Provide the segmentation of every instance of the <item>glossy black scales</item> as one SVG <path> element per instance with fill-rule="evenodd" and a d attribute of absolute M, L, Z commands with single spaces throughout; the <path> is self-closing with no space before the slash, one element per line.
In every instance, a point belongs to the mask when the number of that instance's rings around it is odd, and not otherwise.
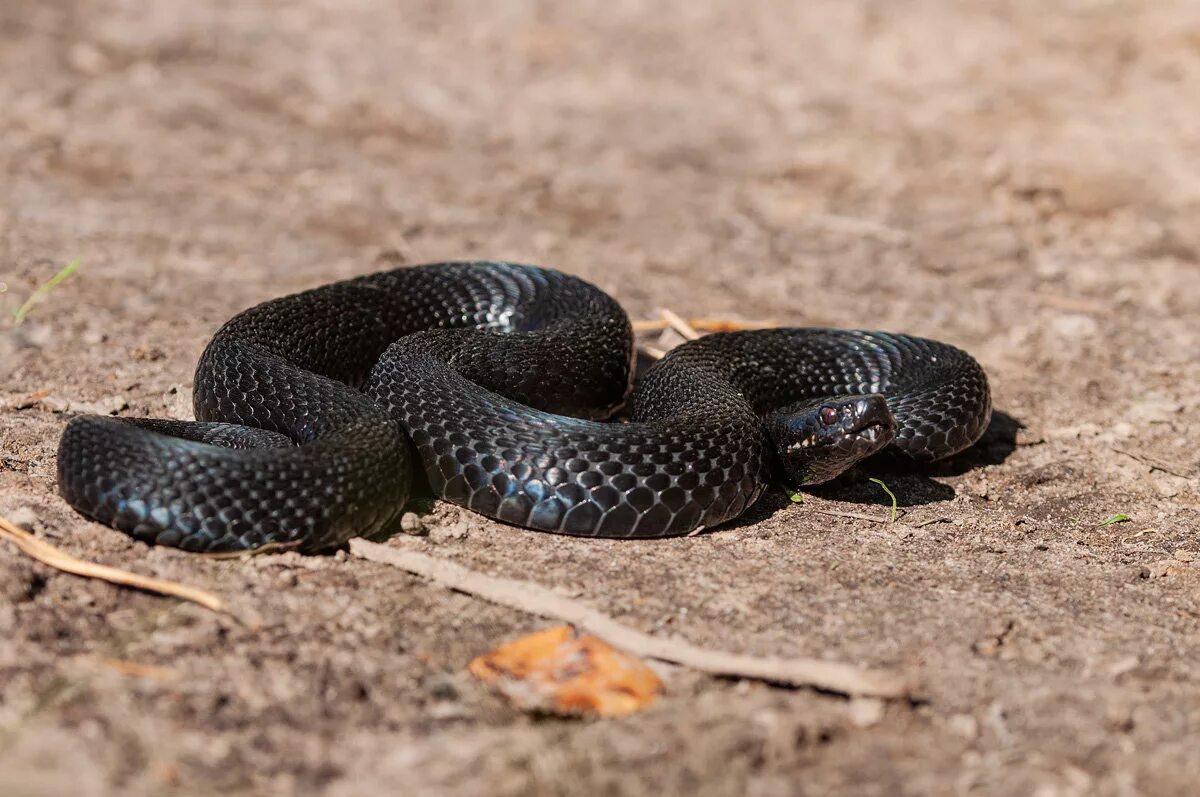
<path fill-rule="evenodd" d="M 277 542 L 314 550 L 382 529 L 397 517 L 408 496 L 413 469 L 421 466 L 437 494 L 488 516 L 529 528 L 589 536 L 648 537 L 681 534 L 735 518 L 759 497 L 779 463 L 795 478 L 840 472 L 846 463 L 889 442 L 920 461 L 946 456 L 974 443 L 988 422 L 990 403 L 986 379 L 973 359 L 951 346 L 909 337 L 839 330 L 786 329 L 712 335 L 679 347 L 647 372 L 629 401 L 630 423 L 601 422 L 620 405 L 629 384 L 632 337 L 628 319 L 613 299 L 581 280 L 549 270 L 503 263 L 452 263 L 407 268 L 354 279 L 259 305 L 230 320 L 209 343 L 196 372 L 195 409 L 199 423 L 82 417 L 68 423 L 59 448 L 59 490 L 81 512 L 148 541 L 207 551 L 246 549 Z"/>

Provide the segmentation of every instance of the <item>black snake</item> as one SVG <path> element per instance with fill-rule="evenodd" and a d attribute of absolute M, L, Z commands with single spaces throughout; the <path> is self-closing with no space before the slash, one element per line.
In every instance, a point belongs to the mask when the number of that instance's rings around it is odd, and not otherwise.
<path fill-rule="evenodd" d="M 776 473 L 798 485 L 831 480 L 867 455 L 889 446 L 921 462 L 943 458 L 972 445 L 988 425 L 992 405 L 985 375 L 973 357 L 945 343 L 883 332 L 790 328 L 712 334 L 678 347 L 646 371 L 625 403 L 631 376 L 632 330 L 627 316 L 611 297 L 580 279 L 547 269 L 493 261 L 414 266 L 360 277 L 260 304 L 234 317 L 212 338 L 195 371 L 195 422 L 83 416 L 70 420 L 59 443 L 58 477 L 61 494 L 81 513 L 147 541 L 198 551 L 250 550 L 272 543 L 317 550 L 389 528 L 410 496 L 418 464 L 436 495 L 498 520 L 532 529 L 594 537 L 654 537 L 684 534 L 733 519 L 755 502 Z M 605 422 L 624 402 L 629 422 Z"/>

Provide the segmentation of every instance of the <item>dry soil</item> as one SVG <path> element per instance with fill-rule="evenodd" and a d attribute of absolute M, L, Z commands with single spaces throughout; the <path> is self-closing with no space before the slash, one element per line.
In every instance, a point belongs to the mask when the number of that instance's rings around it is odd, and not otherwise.
<path fill-rule="evenodd" d="M 77 555 L 210 588 L 262 623 L 254 630 L 193 606 L 51 571 L 0 543 L 0 795 L 402 794 L 1190 794 L 1200 776 L 1200 453 L 1200 5 L 1191 0 L 809 0 L 805 2 L 503 2 L 7 0 L 0 7 L 0 512 Z M 684 314 L 890 329 L 941 338 L 972 351 L 991 373 L 998 416 L 983 443 L 957 460 L 923 472 L 880 471 L 905 511 L 896 525 L 832 516 L 817 510 L 886 515 L 883 492 L 865 479 L 813 492 L 802 507 L 773 491 L 737 526 L 689 539 L 631 543 L 586 541 L 519 531 L 440 504 L 424 510 L 429 536 L 413 545 L 472 568 L 553 586 L 646 631 L 747 653 L 823 657 L 906 672 L 924 683 L 925 701 L 883 704 L 664 669 L 669 693 L 649 711 L 623 720 L 587 722 L 524 716 L 464 674 L 470 657 L 546 621 L 441 590 L 395 569 L 340 554 L 212 561 L 140 544 L 77 516 L 55 495 L 54 452 L 61 426 L 77 411 L 188 418 L 191 371 L 205 341 L 230 314 L 267 298 L 375 269 L 382 261 L 497 257 L 553 265 L 593 280 L 640 317 L 665 304 Z M 15 327 L 8 319 L 39 284 L 77 257 L 83 265 Z"/>

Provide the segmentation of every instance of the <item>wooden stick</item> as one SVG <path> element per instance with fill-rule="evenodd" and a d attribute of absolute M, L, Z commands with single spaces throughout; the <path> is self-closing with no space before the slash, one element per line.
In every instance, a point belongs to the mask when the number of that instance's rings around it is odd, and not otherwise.
<path fill-rule="evenodd" d="M 216 612 L 229 614 L 225 604 L 219 597 L 203 590 L 178 583 L 141 575 L 109 566 L 88 562 L 66 553 L 0 517 L 0 537 L 7 539 L 27 555 L 55 569 L 83 577 L 100 579 L 111 583 L 174 597 L 195 603 Z"/>
<path fill-rule="evenodd" d="M 829 516 L 866 521 L 874 523 L 885 524 L 889 524 L 895 522 L 888 517 L 881 518 L 859 513 L 846 512 L 809 508 L 809 511 Z M 904 510 L 899 510 L 895 520 L 898 520 L 905 515 Z"/>
<path fill-rule="evenodd" d="M 1183 467 L 1157 460 L 1145 455 L 1136 453 L 1116 446 L 1110 448 L 1115 452 L 1133 459 L 1147 466 L 1152 470 L 1156 470 L 1185 479 L 1192 479 L 1193 477 L 1186 474 Z"/>
<path fill-rule="evenodd" d="M 658 312 L 670 327 L 681 336 L 687 340 L 697 340 L 701 335 L 690 324 L 677 314 L 665 307 L 658 309 Z"/>
<path fill-rule="evenodd" d="M 913 685 L 903 676 L 892 672 L 861 668 L 845 663 L 807 658 L 790 659 L 757 657 L 707 649 L 679 640 L 656 637 L 631 628 L 580 602 L 565 597 L 535 583 L 481 574 L 454 563 L 413 551 L 353 538 L 349 544 L 351 553 L 364 559 L 393 566 L 429 579 L 441 586 L 521 611 L 566 622 L 583 629 L 635 655 L 671 662 L 716 675 L 750 678 L 792 686 L 807 686 L 846 695 L 885 698 L 907 698 L 914 694 Z"/>
<path fill-rule="evenodd" d="M 771 320 L 744 321 L 733 319 L 689 318 L 684 321 L 688 327 L 696 331 L 704 333 L 713 332 L 739 331 L 770 328 L 778 326 L 778 322 Z M 670 325 L 666 319 L 635 319 L 631 323 L 634 331 L 640 333 L 660 331 L 667 329 Z"/>
<path fill-rule="evenodd" d="M 665 350 L 655 347 L 643 344 L 638 347 L 640 352 L 644 354 L 648 357 L 655 360 L 660 360 L 668 354 Z"/>

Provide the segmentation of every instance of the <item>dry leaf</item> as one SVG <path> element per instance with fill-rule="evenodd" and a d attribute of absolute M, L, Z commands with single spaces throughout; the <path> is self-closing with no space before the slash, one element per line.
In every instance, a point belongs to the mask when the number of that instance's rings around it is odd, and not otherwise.
<path fill-rule="evenodd" d="M 614 648 L 599 638 L 588 634 L 578 634 L 571 626 L 558 626 L 513 640 L 473 660 L 468 671 L 504 694 L 517 706 L 525 710 L 569 715 L 592 714 L 606 717 L 621 716 L 647 708 L 663 689 L 662 682 L 652 670 L 637 658 Z"/>
<path fill-rule="evenodd" d="M 829 692 L 853 696 L 916 700 L 921 699 L 918 686 L 905 675 L 889 671 L 869 669 L 826 659 L 754 657 L 699 647 L 677 638 L 656 637 L 625 625 L 587 605 L 535 583 L 486 575 L 452 562 L 392 544 L 386 545 L 358 538 L 348 541 L 351 554 L 364 559 L 400 568 L 452 590 L 537 616 L 554 618 L 616 642 L 622 649 L 635 655 L 680 665 L 717 676 L 755 679 L 773 684 L 797 687 L 813 687 Z"/>

